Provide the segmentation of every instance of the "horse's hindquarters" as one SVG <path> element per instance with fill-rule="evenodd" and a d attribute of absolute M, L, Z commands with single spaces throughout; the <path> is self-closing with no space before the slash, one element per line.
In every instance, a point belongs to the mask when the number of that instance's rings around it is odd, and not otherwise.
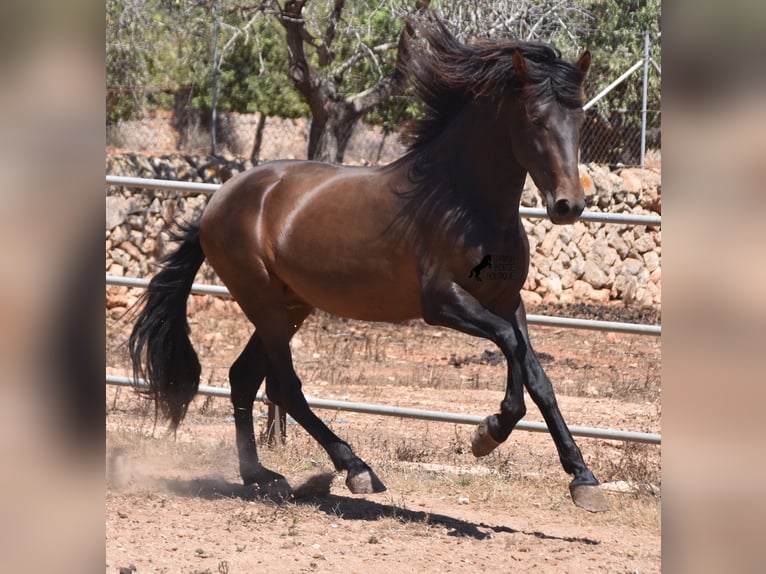
<path fill-rule="evenodd" d="M 399 208 L 385 175 L 372 169 L 343 167 L 307 162 L 273 162 L 251 170 L 227 182 L 212 198 L 202 218 L 202 240 L 209 262 L 233 292 L 267 291 L 274 296 L 274 284 L 283 285 L 278 291 L 285 305 L 304 304 L 344 317 L 376 321 L 400 321 L 420 316 L 420 292 L 415 259 L 403 239 L 389 230 Z"/>

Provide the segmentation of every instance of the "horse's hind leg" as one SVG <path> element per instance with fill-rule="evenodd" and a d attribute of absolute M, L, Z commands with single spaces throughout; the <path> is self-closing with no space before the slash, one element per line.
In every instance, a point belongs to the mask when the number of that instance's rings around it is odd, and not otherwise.
<path fill-rule="evenodd" d="M 256 484 L 263 486 L 270 483 L 286 481 L 283 476 L 267 469 L 261 464 L 258 457 L 254 429 L 253 408 L 256 395 L 262 383 L 266 373 L 266 358 L 264 350 L 256 332 L 251 338 L 247 345 L 230 369 L 231 398 L 234 409 L 234 417 L 240 474 L 245 485 Z"/>
<path fill-rule="evenodd" d="M 236 434 L 236 441 L 239 459 L 240 474 L 245 484 L 257 484 L 262 485 L 278 481 L 285 481 L 283 476 L 267 469 L 261 464 L 258 457 L 254 429 L 253 408 L 256 395 L 267 373 L 267 359 L 264 347 L 256 331 L 242 352 L 230 369 L 229 373 Z M 290 325 L 294 334 L 311 311 L 310 307 L 294 310 L 290 315 Z"/>
<path fill-rule="evenodd" d="M 287 411 L 327 452 L 337 470 L 347 472 L 346 483 L 351 492 L 359 494 L 385 491 L 385 487 L 367 464 L 354 454 L 350 446 L 333 433 L 322 420 L 312 412 L 301 389 L 301 382 L 294 369 L 289 344 L 292 324 L 289 319 L 287 309 L 279 302 L 267 302 L 265 296 L 238 302 L 255 326 L 268 358 L 268 374 L 267 391 L 269 398 Z"/>

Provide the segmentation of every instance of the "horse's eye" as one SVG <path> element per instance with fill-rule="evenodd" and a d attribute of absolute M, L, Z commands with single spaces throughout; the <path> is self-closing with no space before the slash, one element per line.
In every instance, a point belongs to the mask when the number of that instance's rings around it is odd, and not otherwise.
<path fill-rule="evenodd" d="M 543 119 L 539 116 L 533 116 L 531 119 L 533 125 L 540 127 L 544 125 L 544 123 Z"/>

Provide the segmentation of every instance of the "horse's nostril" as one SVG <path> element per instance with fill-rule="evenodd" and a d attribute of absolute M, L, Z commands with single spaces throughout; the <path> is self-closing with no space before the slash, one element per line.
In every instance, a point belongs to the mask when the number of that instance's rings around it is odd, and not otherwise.
<path fill-rule="evenodd" d="M 555 202 L 554 207 L 554 211 L 558 216 L 563 217 L 568 216 L 571 210 L 571 205 L 568 199 L 560 199 Z"/>

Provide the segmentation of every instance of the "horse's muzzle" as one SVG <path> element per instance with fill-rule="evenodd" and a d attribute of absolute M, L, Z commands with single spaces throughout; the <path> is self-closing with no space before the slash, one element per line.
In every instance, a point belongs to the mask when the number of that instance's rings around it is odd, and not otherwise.
<path fill-rule="evenodd" d="M 557 199 L 552 205 L 547 205 L 547 211 L 551 221 L 555 224 L 570 224 L 577 220 L 583 211 L 585 206 L 584 198 L 577 201 L 572 201 L 565 198 Z"/>

